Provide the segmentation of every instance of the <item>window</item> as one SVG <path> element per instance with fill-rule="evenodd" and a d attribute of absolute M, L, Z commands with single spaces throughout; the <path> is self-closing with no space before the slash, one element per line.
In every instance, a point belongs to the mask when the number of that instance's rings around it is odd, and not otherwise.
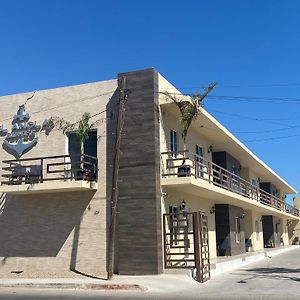
<path fill-rule="evenodd" d="M 196 156 L 197 166 L 197 173 L 198 177 L 203 177 L 204 173 L 203 175 L 203 148 L 196 144 L 195 147 Z"/>
<path fill-rule="evenodd" d="M 81 147 L 80 142 L 77 135 L 73 132 L 71 132 L 67 134 L 68 140 L 68 151 L 70 156 L 72 173 L 73 172 L 76 176 L 80 169 L 82 169 L 80 153 L 81 153 Z M 88 139 L 84 142 L 83 149 L 83 153 L 90 156 L 95 157 L 97 157 L 97 130 L 91 130 L 88 135 Z M 94 165 L 96 161 L 93 159 L 89 157 L 85 157 L 85 162 L 83 166 L 84 170 L 90 170 L 94 174 L 96 170 L 95 169 Z"/>
<path fill-rule="evenodd" d="M 238 217 L 236 217 L 235 220 L 235 239 L 236 243 L 240 243 L 241 241 L 241 219 Z"/>
<path fill-rule="evenodd" d="M 97 130 L 91 130 L 88 135 L 88 139 L 84 142 L 84 154 L 90 155 L 96 157 L 97 157 Z M 80 142 L 75 132 L 71 132 L 67 134 L 68 138 L 68 151 L 71 157 L 72 156 L 76 156 L 80 155 Z"/>
<path fill-rule="evenodd" d="M 171 129 L 170 132 L 170 145 L 172 156 L 172 157 L 176 157 L 177 155 L 177 132 Z"/>
<path fill-rule="evenodd" d="M 238 174 L 237 169 L 238 168 L 234 165 L 232 165 L 231 172 L 235 175 L 237 175 Z"/>

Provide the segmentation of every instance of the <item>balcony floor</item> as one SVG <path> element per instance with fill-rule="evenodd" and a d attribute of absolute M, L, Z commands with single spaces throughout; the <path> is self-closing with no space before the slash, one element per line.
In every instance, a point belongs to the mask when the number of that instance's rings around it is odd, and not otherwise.
<path fill-rule="evenodd" d="M 277 209 L 270 206 L 265 205 L 257 201 L 250 199 L 238 194 L 217 186 L 204 180 L 198 179 L 192 177 L 185 177 L 161 178 L 161 184 L 163 187 L 172 188 L 172 189 L 182 193 L 189 193 L 197 196 L 204 199 L 213 199 L 217 203 L 226 203 L 234 205 L 240 207 L 244 209 L 249 209 L 261 212 L 261 213 L 266 215 L 270 214 L 275 215 L 279 217 L 286 217 L 289 219 L 299 220 L 300 218 L 291 214 L 285 212 Z"/>
<path fill-rule="evenodd" d="M 13 194 L 19 195 L 20 194 L 31 194 L 52 193 L 61 192 L 84 191 L 98 190 L 98 182 L 91 182 L 84 180 L 71 180 L 69 181 L 48 181 L 41 183 L 28 184 L 10 185 L 2 185 L 0 188 L 0 193 Z"/>

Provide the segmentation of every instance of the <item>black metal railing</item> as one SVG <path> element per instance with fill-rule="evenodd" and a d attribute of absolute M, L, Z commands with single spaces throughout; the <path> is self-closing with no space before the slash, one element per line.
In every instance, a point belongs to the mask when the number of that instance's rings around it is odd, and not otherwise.
<path fill-rule="evenodd" d="M 12 185 L 26 184 L 41 183 L 45 181 L 66 180 L 78 180 L 97 181 L 98 173 L 98 161 L 97 157 L 92 156 L 85 154 L 80 155 L 66 155 L 30 158 L 14 160 L 7 160 L 3 161 L 2 174 L 2 179 L 1 184 Z"/>
<path fill-rule="evenodd" d="M 230 191 L 250 199 L 284 212 L 297 216 L 299 216 L 299 210 L 291 205 L 286 203 L 277 197 L 263 190 L 237 175 L 210 161 L 201 156 L 192 153 L 188 150 L 183 151 L 171 152 L 165 152 L 161 153 L 162 157 L 162 176 L 165 177 L 173 176 L 182 177 L 191 176 L 205 180 L 214 185 Z"/>

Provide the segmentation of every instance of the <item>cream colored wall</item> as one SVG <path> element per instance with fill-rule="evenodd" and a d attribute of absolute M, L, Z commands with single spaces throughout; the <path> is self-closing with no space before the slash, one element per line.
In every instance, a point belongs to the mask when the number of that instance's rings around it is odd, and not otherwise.
<path fill-rule="evenodd" d="M 252 247 L 248 250 L 251 251 L 255 251 L 263 249 L 263 236 L 261 219 L 261 215 L 258 213 L 252 210 L 246 210 L 245 213 L 245 238 L 247 239 L 251 239 L 252 243 Z M 258 228 L 255 227 L 258 225 Z"/>
<path fill-rule="evenodd" d="M 283 240 L 284 245 L 288 245 L 289 243 L 288 229 L 287 220 L 286 218 L 282 218 L 280 221 L 279 229 L 280 231 L 281 237 Z"/>
<path fill-rule="evenodd" d="M 245 215 L 244 221 L 245 231 L 245 239 L 251 239 L 253 238 L 252 234 L 253 235 L 252 216 L 252 211 L 250 210 L 246 210 L 244 211 Z"/>
<path fill-rule="evenodd" d="M 162 109 L 161 113 L 160 132 L 161 152 L 170 151 L 170 130 L 176 130 L 178 139 L 178 150 L 183 150 L 183 139 L 181 135 L 181 130 L 180 125 L 177 118 L 166 111 Z M 195 145 L 197 144 L 201 147 L 203 147 L 204 158 L 211 160 L 211 154 L 207 152 L 211 143 L 208 139 L 202 136 L 194 129 L 190 127 L 186 140 L 187 149 L 191 151 L 192 154 L 195 154 Z"/>
<path fill-rule="evenodd" d="M 160 142 L 161 152 L 170 151 L 170 130 L 172 129 L 177 132 L 178 140 L 178 150 L 183 150 L 183 140 L 181 136 L 181 130 L 179 120 L 180 116 L 179 112 L 169 112 L 167 106 L 162 105 L 160 109 Z M 263 234 L 261 218 L 262 217 L 262 213 L 251 210 L 247 210 L 245 220 L 245 230 L 246 238 L 251 238 L 253 246 L 251 250 L 254 251 L 260 250 L 264 248 L 263 241 Z M 163 198 L 163 206 L 174 205 L 180 206 L 182 199 L 186 200 L 187 205 L 191 211 L 204 210 L 207 212 L 214 204 L 214 199 L 203 199 L 200 195 L 198 199 L 193 196 L 187 196 L 183 193 L 182 195 L 169 191 L 167 198 Z M 199 130 L 192 125 L 189 130 L 186 142 L 188 151 L 195 152 L 195 145 L 197 144 L 203 148 L 204 157 L 211 162 L 211 154 L 207 151 L 212 142 L 202 136 Z M 211 228 L 210 235 L 210 245 L 211 257 L 216 257 L 216 248 L 215 225 L 214 215 L 208 215 Z M 261 177 L 249 168 L 243 166 L 243 162 L 241 161 L 242 168 L 241 173 L 241 177 L 250 182 L 255 181 L 257 187 L 259 187 L 259 183 L 258 178 Z M 159 89 L 161 93 L 167 91 L 174 94 L 179 94 L 179 91 L 164 78 L 159 74 Z M 284 240 L 286 245 L 287 233 L 283 227 L 281 233 L 280 233 Z M 165 100 L 166 96 L 160 93 L 160 98 Z M 164 168 L 165 163 L 165 159 L 162 159 L 162 168 Z M 258 232 L 256 232 L 256 224 L 258 224 Z M 181 98 L 180 94 L 176 96 Z"/>
<path fill-rule="evenodd" d="M 250 230 L 252 231 L 251 238 L 253 247 L 253 251 L 257 251 L 262 249 L 264 248 L 263 241 L 263 232 L 261 219 L 262 217 L 261 213 L 255 211 L 251 211 L 251 224 L 249 224 Z M 255 227 L 258 225 L 258 228 Z"/>
<path fill-rule="evenodd" d="M 210 199 L 203 199 L 200 197 L 196 197 L 192 195 L 187 194 L 183 192 L 181 193 L 175 192 L 170 189 L 164 189 L 164 192 L 167 193 L 167 196 L 162 197 L 162 212 L 164 213 L 169 211 L 169 206 L 180 206 L 184 199 L 186 203 L 186 209 L 190 212 L 204 211 L 208 215 L 209 237 L 209 241 L 210 257 L 215 259 L 216 255 L 216 244 L 215 221 L 215 215 L 209 213 L 210 209 L 214 204 L 214 201 Z"/>
<path fill-rule="evenodd" d="M 291 237 L 291 241 L 292 243 L 295 238 L 298 238 L 300 242 L 300 221 L 293 223 L 292 232 L 293 233 Z M 300 197 L 294 197 L 293 202 L 294 206 L 300 211 Z"/>
<path fill-rule="evenodd" d="M 115 122 L 115 117 L 109 120 L 110 112 L 93 117 L 92 121 L 101 120 L 97 126 L 98 142 L 98 165 L 99 169 L 98 188 L 97 192 L 86 192 L 34 194 L 15 196 L 4 195 L 1 202 L 0 225 L 0 277 L 12 276 L 10 270 L 22 270 L 25 277 L 32 277 L 46 276 L 53 277 L 62 277 L 69 276 L 68 272 L 71 267 L 80 272 L 99 277 L 106 277 L 106 236 L 107 224 L 106 163 L 106 130 L 108 122 Z M 34 96 L 26 105 L 26 111 L 31 116 L 30 120 L 42 124 L 43 120 L 55 116 L 63 117 L 71 123 L 78 121 L 84 112 L 88 112 L 92 114 L 105 110 L 106 106 L 117 87 L 117 80 L 108 81 L 41 91 L 37 91 Z M 43 133 L 38 133 L 38 144 L 21 158 L 25 158 L 66 154 L 66 137 L 60 131 L 54 130 L 47 136 Z M 1 104 L 0 117 L 5 128 L 11 131 L 11 121 L 18 108 L 32 93 L 0 97 Z M 15 159 L 2 149 L 0 153 L 0 160 Z"/>

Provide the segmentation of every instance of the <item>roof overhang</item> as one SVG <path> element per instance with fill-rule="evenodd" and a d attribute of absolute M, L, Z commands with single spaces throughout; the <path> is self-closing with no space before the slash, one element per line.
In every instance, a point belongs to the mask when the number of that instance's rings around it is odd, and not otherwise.
<path fill-rule="evenodd" d="M 200 109 L 198 116 L 192 123 L 191 127 L 212 142 L 213 151 L 226 151 L 237 159 L 241 161 L 243 167 L 247 167 L 260 177 L 262 182 L 271 182 L 285 194 L 294 194 L 298 192 L 252 152 L 210 114 L 205 109 L 201 108 Z M 171 100 L 164 96 L 160 97 L 160 104 L 162 108 L 165 107 L 173 116 L 179 117 L 179 112 L 177 107 Z M 186 97 L 187 102 L 191 98 L 181 95 L 180 98 Z"/>

